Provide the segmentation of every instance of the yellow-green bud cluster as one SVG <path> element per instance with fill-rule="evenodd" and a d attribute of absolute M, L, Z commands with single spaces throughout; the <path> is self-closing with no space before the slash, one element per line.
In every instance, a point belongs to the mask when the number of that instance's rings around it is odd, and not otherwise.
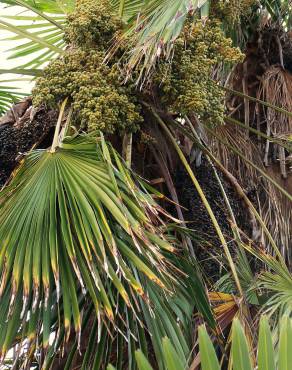
<path fill-rule="evenodd" d="M 100 50 L 109 46 L 109 43 L 112 39 L 117 31 L 121 29 L 122 23 L 119 17 L 112 11 L 112 7 L 109 0 L 76 0 L 76 7 L 73 13 L 68 16 L 68 21 L 65 33 L 65 39 L 68 44 L 74 45 L 83 48 L 96 47 Z"/>
<path fill-rule="evenodd" d="M 33 91 L 33 103 L 37 106 L 44 104 L 53 107 L 64 100 L 68 96 L 71 100 L 74 119 L 83 127 L 90 131 L 101 130 L 106 133 L 113 133 L 117 131 L 121 133 L 127 131 L 135 131 L 142 119 L 139 113 L 140 109 L 135 96 L 132 92 L 130 87 L 122 86 L 119 80 L 120 74 L 116 65 L 108 66 L 103 63 L 104 53 L 91 49 L 86 51 L 80 49 L 68 49 L 63 57 L 52 62 L 44 69 L 44 77 L 39 78 Z"/>
<path fill-rule="evenodd" d="M 239 49 L 232 47 L 231 40 L 226 38 L 223 33 L 218 22 L 208 21 L 205 25 L 200 21 L 194 24 L 189 24 L 185 27 L 184 31 L 175 44 L 173 58 L 171 63 L 165 62 L 160 63 L 158 70 L 154 77 L 155 84 L 159 85 L 158 92 L 163 104 L 167 106 L 172 113 L 177 113 L 183 115 L 193 112 L 206 121 L 211 122 L 215 124 L 223 122 L 224 105 L 223 100 L 224 94 L 222 90 L 218 85 L 211 77 L 213 68 L 220 63 L 232 63 L 237 62 L 243 57 Z"/>
<path fill-rule="evenodd" d="M 215 18 L 221 19 L 228 23 L 233 25 L 235 24 L 239 24 L 241 17 L 247 15 L 251 8 L 256 2 L 256 0 L 213 0 L 211 6 L 211 12 Z"/>

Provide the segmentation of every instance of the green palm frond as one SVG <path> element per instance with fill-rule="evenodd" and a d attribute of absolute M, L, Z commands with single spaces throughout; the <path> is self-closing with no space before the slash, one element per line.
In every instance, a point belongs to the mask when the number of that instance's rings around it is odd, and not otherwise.
<path fill-rule="evenodd" d="M 151 283 L 146 285 L 151 300 L 155 299 L 151 305 L 138 297 L 138 301 L 141 306 L 141 311 L 138 318 L 132 310 L 120 299 L 119 306 L 119 312 L 120 316 L 115 319 L 116 329 L 109 321 L 106 325 L 97 318 L 93 307 L 85 310 L 84 318 L 82 326 L 81 343 L 82 359 L 80 363 L 84 369 L 98 368 L 110 362 L 119 369 L 122 364 L 128 364 L 128 368 L 134 367 L 135 359 L 135 351 L 140 349 L 147 355 L 151 350 L 155 358 L 160 369 L 164 369 L 163 360 L 163 346 L 162 341 L 165 336 L 169 337 L 172 344 L 176 347 L 177 355 L 181 362 L 186 363 L 191 350 L 190 342 L 185 334 L 187 330 L 191 328 L 192 309 L 185 309 L 186 298 L 179 294 L 175 300 L 171 299 L 169 303 L 155 285 Z M 64 331 L 62 331 L 62 341 L 56 338 L 49 349 L 50 354 L 47 355 L 43 366 L 44 369 L 49 369 L 51 365 L 61 351 L 60 345 L 64 339 Z M 71 369 L 78 346 L 78 336 L 72 344 L 66 343 L 69 354 L 65 359 L 67 369 Z M 89 319 L 92 324 L 89 331 L 88 326 Z M 109 356 L 111 348 L 114 356 Z M 55 337 L 52 329 L 51 337 Z M 124 353 L 128 354 L 125 359 Z M 112 337 L 112 332 L 116 333 Z"/>
<path fill-rule="evenodd" d="M 274 21 L 279 21 L 289 28 L 291 27 L 291 12 L 292 8 L 291 3 L 289 0 L 261 0 L 260 2 L 263 7 L 265 7 L 268 12 Z"/>
<path fill-rule="evenodd" d="M 85 137 L 67 138 L 54 153 L 44 150 L 39 150 L 29 153 L 9 186 L 2 191 L 0 197 L 0 216 L 1 254 L 0 258 L 1 280 L 1 295 L 0 310 L 2 330 L 0 347 L 3 356 L 13 343 L 17 335 L 29 336 L 30 324 L 36 326 L 31 320 L 39 320 L 51 307 L 50 302 L 57 302 L 64 315 L 64 329 L 68 338 L 72 322 L 77 333 L 80 333 L 82 322 L 80 305 L 84 296 L 91 301 L 98 316 L 109 322 L 114 322 L 118 306 L 117 295 L 122 297 L 125 304 L 134 312 L 136 304 L 132 297 L 136 295 L 147 298 L 147 281 L 153 282 L 163 290 L 172 291 L 173 281 L 170 264 L 163 254 L 175 251 L 173 247 L 164 236 L 159 216 L 159 207 L 154 204 L 150 195 L 138 189 L 129 172 L 123 165 L 115 151 L 106 145 L 104 141 L 96 142 Z M 49 343 L 47 338 L 43 340 L 44 347 Z M 20 311 L 19 301 L 24 301 Z M 110 157 L 115 158 L 112 164 Z M 24 321 L 28 326 L 20 324 Z M 144 278 L 146 285 L 142 283 Z"/>
<path fill-rule="evenodd" d="M 36 13 L 33 16 L 25 14 L 10 16 L 4 16 L 0 17 L 0 28 L 5 31 L 14 34 L 14 36 L 5 40 L 20 41 L 24 42 L 8 50 L 10 53 L 9 59 L 25 57 L 29 55 L 32 57 L 28 62 L 18 67 L 22 69 L 29 68 L 37 68 L 61 53 L 64 48 L 65 44 L 63 40 L 63 30 L 66 19 L 66 17 L 60 6 L 58 12 L 51 15 L 44 13 L 36 6 L 31 5 L 28 1 L 14 1 L 12 4 L 21 6 L 24 10 Z M 48 6 L 46 10 L 50 9 Z"/>
<path fill-rule="evenodd" d="M 52 24 L 61 29 L 63 29 L 63 28 L 62 24 L 58 22 L 53 18 L 49 16 L 45 13 L 41 11 L 39 4 L 33 3 L 35 4 L 32 4 L 28 1 L 19 0 L 15 0 L 13 3 L 18 6 L 20 6 L 26 8 L 26 9 L 31 11 L 38 15 L 42 18 L 45 19 Z M 54 11 L 55 9 L 55 7 L 52 9 L 49 7 L 47 11 L 49 10 L 51 13 L 53 9 Z"/>
<path fill-rule="evenodd" d="M 235 370 L 254 370 L 252 369 L 262 370 L 289 369 L 292 359 L 291 352 L 289 346 L 292 339 L 292 320 L 285 314 L 281 320 L 281 326 L 279 332 L 279 343 L 274 345 L 274 340 L 266 317 L 262 316 L 260 322 L 257 352 L 254 357 L 248 336 L 245 333 L 243 327 L 238 319 L 234 319 L 232 327 L 231 342 L 231 351 L 229 361 L 229 367 Z M 199 329 L 199 340 L 200 358 L 202 370 L 218 370 L 225 367 L 221 367 L 214 347 L 205 327 L 201 326 Z M 168 338 L 164 338 L 162 343 L 164 367 L 167 370 L 182 370 L 188 368 L 184 362 L 183 364 L 177 356 L 177 351 Z M 135 354 L 139 370 L 154 370 L 141 350 L 137 350 Z M 114 369 L 112 366 L 107 369 Z"/>
<path fill-rule="evenodd" d="M 1 81 L 0 82 L 0 116 L 4 114 L 9 108 L 11 105 L 15 103 L 26 95 L 26 94 L 19 92 L 17 87 L 9 86 L 11 82 L 17 81 L 13 80 L 3 80 Z"/>
<path fill-rule="evenodd" d="M 196 268 L 187 262 L 181 264 L 182 255 L 176 261 L 171 258 L 172 262 L 180 269 L 188 273 L 189 277 L 181 276 L 181 282 L 185 289 L 178 288 L 172 297 L 162 294 L 160 289 L 155 283 L 142 280 L 142 284 L 147 284 L 147 292 L 151 305 L 141 297 L 137 297 L 141 309 L 138 316 L 120 299 L 119 306 L 119 315 L 116 319 L 115 324 L 118 329 L 114 337 L 110 334 L 112 325 L 108 322 L 106 326 L 110 325 L 110 330 L 104 325 L 100 325 L 92 307 L 88 310 L 83 321 L 82 334 L 85 330 L 85 338 L 81 337 L 81 345 L 83 340 L 87 350 L 82 354 L 82 368 L 86 369 L 97 368 L 110 362 L 119 369 L 123 366 L 129 368 L 135 367 L 135 361 L 139 365 L 138 357 L 135 360 L 135 351 L 139 349 L 144 353 L 147 359 L 154 356 L 159 369 L 165 370 L 164 361 L 164 343 L 163 338 L 168 337 L 170 342 L 176 349 L 176 356 L 181 363 L 187 364 L 191 352 L 193 333 L 193 321 L 194 301 L 200 300 L 200 307 L 195 304 L 196 310 L 200 310 L 205 300 L 205 309 L 210 311 L 210 307 L 203 296 L 204 290 L 200 285 L 201 281 L 195 272 Z M 60 351 L 56 350 L 60 345 L 61 341 L 56 339 L 50 348 L 44 367 L 45 370 L 54 362 L 57 355 Z M 78 346 L 78 337 L 74 342 L 68 349 L 70 354 L 66 358 L 66 369 L 71 369 Z M 87 316 L 94 320 L 88 334 L 88 321 Z M 113 356 L 109 356 L 109 349 L 113 349 Z M 213 322 L 205 318 L 213 327 Z M 184 270 L 186 264 L 190 267 Z M 142 321 L 143 326 L 139 325 Z"/>
<path fill-rule="evenodd" d="M 243 369 L 250 370 L 254 369 L 263 370 L 274 370 L 277 368 L 282 369 L 289 368 L 289 364 L 292 359 L 288 344 L 292 334 L 292 321 L 288 316 L 284 315 L 281 320 L 281 324 L 279 332 L 279 344 L 275 346 L 274 341 L 269 325 L 267 317 L 262 316 L 260 322 L 257 352 L 253 353 L 249 338 L 245 333 L 243 327 L 238 319 L 233 320 L 231 339 L 231 352 L 229 360 L 229 366 L 236 370 Z M 202 370 L 220 369 L 215 350 L 204 327 L 199 328 L 200 351 L 209 355 L 205 356 L 202 356 Z M 275 366 L 277 361 L 278 367 Z"/>
<path fill-rule="evenodd" d="M 160 368 L 167 370 L 185 370 L 187 367 L 187 362 L 181 359 L 178 354 L 177 350 L 170 341 L 168 337 L 164 337 L 162 340 L 162 354 L 161 352 L 162 367 Z M 141 370 L 154 370 L 150 363 L 148 359 L 145 355 L 142 350 L 138 349 L 140 350 L 135 351 L 135 357 L 138 369 Z M 107 366 L 107 370 L 116 370 L 116 368 L 111 365 Z"/>
<path fill-rule="evenodd" d="M 61 8 L 65 12 L 69 12 L 74 8 L 75 4 L 75 0 L 63 0 L 65 1 L 57 0 L 1 0 L 0 3 L 3 3 L 9 5 L 20 5 L 26 7 L 32 7 L 37 10 L 44 13 L 55 14 L 61 13 L 60 12 Z"/>
<path fill-rule="evenodd" d="M 261 251 L 252 250 L 251 253 L 252 253 L 267 266 L 267 270 L 259 274 L 257 281 L 258 287 L 262 293 L 262 307 L 265 312 L 270 315 L 276 315 L 276 319 L 284 313 L 291 314 L 292 310 L 292 275 L 285 263 L 272 256 L 266 254 Z"/>
<path fill-rule="evenodd" d="M 172 236 L 165 234 L 166 228 L 160 217 L 160 207 L 154 203 L 151 195 L 144 190 L 145 184 L 133 176 L 112 147 L 101 136 L 98 140 L 87 136 L 67 137 L 58 149 L 38 150 L 28 153 L 11 182 L 0 194 L 0 232 L 2 243 L 0 251 L 1 282 L 0 321 L 1 329 L 0 350 L 3 358 L 9 349 L 18 344 L 19 360 L 22 364 L 34 364 L 36 351 L 43 352 L 43 369 L 49 369 L 60 354 L 65 343 L 69 351 L 66 357 L 66 368 L 70 368 L 77 349 L 84 351 L 81 365 L 85 368 L 99 368 L 97 364 L 107 363 L 108 349 L 118 345 L 117 365 L 121 360 L 126 347 L 129 363 L 134 362 L 134 352 L 140 347 L 146 354 L 150 339 L 159 368 L 164 369 L 162 337 L 169 337 L 181 362 L 186 363 L 192 347 L 192 317 L 195 306 L 212 328 L 216 325 L 202 281 L 188 257 L 176 257 L 177 240 Z M 76 333 L 76 340 L 70 342 L 73 327 Z M 82 341 L 88 341 L 88 349 L 82 349 Z M 180 285 L 174 281 L 180 276 Z M 89 319 L 92 326 L 88 330 Z"/>

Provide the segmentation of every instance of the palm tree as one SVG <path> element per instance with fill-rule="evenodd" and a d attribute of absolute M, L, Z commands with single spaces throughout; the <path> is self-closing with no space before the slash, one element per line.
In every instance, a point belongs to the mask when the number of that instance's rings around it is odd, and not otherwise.
<path fill-rule="evenodd" d="M 1 152 L 12 154 L 11 162 L 1 176 L 6 183 L 0 194 L 0 291 L 1 359 L 5 368 L 60 369 L 123 369 L 221 368 L 228 365 L 240 369 L 285 367 L 290 362 L 286 338 L 291 336 L 291 299 L 292 285 L 290 255 L 291 235 L 291 176 L 289 172 L 291 147 L 291 60 L 290 47 L 291 5 L 288 0 L 234 1 L 103 0 L 57 1 L 5 1 L 8 6 L 21 6 L 25 12 L 9 18 L 0 17 L 0 27 L 14 34 L 13 39 L 24 41 L 11 50 L 11 58 L 31 57 L 16 68 L 0 71 L 38 78 L 31 96 L 0 118 Z M 0 109 L 4 110 L 22 96 L 13 88 L 0 85 Z"/>

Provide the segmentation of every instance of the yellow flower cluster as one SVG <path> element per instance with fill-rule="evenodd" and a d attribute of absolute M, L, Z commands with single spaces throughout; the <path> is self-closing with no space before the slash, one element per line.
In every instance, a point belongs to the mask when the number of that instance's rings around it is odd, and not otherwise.
<path fill-rule="evenodd" d="M 227 23 L 234 24 L 239 24 L 241 16 L 247 15 L 251 8 L 256 2 L 256 0 L 213 0 L 211 6 L 211 10 L 214 16 L 220 19 L 224 19 Z"/>
<path fill-rule="evenodd" d="M 68 44 L 82 48 L 91 48 L 96 47 L 100 50 L 104 48 L 107 49 L 110 41 L 111 41 L 117 31 L 121 30 L 122 26 L 122 23 L 119 17 L 112 11 L 112 7 L 109 0 L 77 0 L 75 10 L 68 17 L 67 27 L 65 33 L 65 39 Z"/>
<path fill-rule="evenodd" d="M 241 59 L 242 55 L 238 49 L 233 47 L 230 40 L 224 36 L 220 23 L 210 20 L 205 23 L 189 19 L 180 37 L 175 41 L 172 61 L 161 59 L 151 81 L 152 91 L 147 90 L 149 85 L 143 90 L 138 92 L 130 83 L 122 84 L 120 80 L 121 73 L 119 69 L 118 55 L 107 66 L 104 62 L 105 54 L 113 37 L 122 27 L 121 21 L 112 12 L 109 0 L 77 0 L 75 12 L 69 15 L 66 36 L 68 47 L 64 54 L 45 68 L 43 77 L 39 78 L 33 91 L 33 103 L 37 106 L 44 104 L 53 107 L 61 103 L 65 98 L 69 97 L 73 111 L 73 116 L 77 125 L 90 131 L 101 130 L 105 133 L 116 133 L 133 132 L 137 130 L 143 120 L 139 103 L 140 98 L 146 100 L 154 96 L 158 98 L 162 106 L 172 113 L 182 115 L 193 112 L 206 121 L 216 124 L 223 122 L 224 106 L 223 101 L 224 95 L 220 87 L 212 78 L 213 69 L 221 63 L 232 63 L 237 62 Z"/>
<path fill-rule="evenodd" d="M 108 66 L 103 63 L 104 54 L 93 49 L 85 50 L 79 48 L 67 50 L 63 57 L 52 62 L 44 69 L 44 77 L 39 78 L 33 91 L 33 102 L 36 107 L 43 104 L 53 107 L 67 97 L 71 99 L 72 106 L 74 113 L 73 117 L 81 126 L 89 131 L 100 130 L 106 133 L 113 133 L 117 131 L 121 133 L 127 131 L 135 131 L 142 119 L 139 113 L 140 109 L 135 96 L 129 86 L 122 86 L 120 83 L 120 74 L 116 66 Z"/>
<path fill-rule="evenodd" d="M 158 91 L 162 102 L 171 112 L 183 115 L 193 112 L 206 121 L 216 124 L 223 122 L 224 105 L 223 100 L 224 94 L 219 86 L 211 77 L 213 68 L 221 63 L 232 63 L 237 62 L 243 57 L 239 49 L 232 47 L 231 40 L 226 38 L 223 33 L 218 22 L 212 21 L 208 21 L 205 25 L 199 20 L 196 24 L 190 23 L 185 27 L 184 31 L 175 44 L 173 58 L 171 63 L 165 62 L 160 63 L 158 70 L 154 78 L 155 84 L 159 86 Z"/>

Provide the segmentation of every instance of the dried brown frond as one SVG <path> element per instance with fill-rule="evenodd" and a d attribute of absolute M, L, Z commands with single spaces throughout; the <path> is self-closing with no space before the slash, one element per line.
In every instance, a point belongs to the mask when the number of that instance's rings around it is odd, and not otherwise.
<path fill-rule="evenodd" d="M 283 108 L 288 111 L 292 111 L 292 75 L 281 67 L 279 66 L 272 66 L 263 74 L 258 92 L 258 97 L 263 100 L 276 106 Z M 292 133 L 292 118 L 271 108 L 267 108 L 265 113 L 266 117 L 266 133 L 270 136 L 277 136 L 289 133 Z M 283 177 L 287 179 L 287 169 L 286 156 L 288 155 L 285 151 L 285 149 L 278 145 L 274 145 L 273 149 L 270 146 L 270 142 L 267 141 L 266 146 L 264 162 L 266 166 L 269 164 L 269 159 L 271 150 L 275 150 L 273 154 L 278 160 L 280 165 L 280 170 Z"/>
<path fill-rule="evenodd" d="M 222 163 L 238 180 L 241 186 L 245 189 L 246 193 L 257 209 L 283 255 L 290 261 L 292 256 L 289 247 L 292 241 L 292 213 L 291 206 L 286 198 L 267 180 L 259 175 L 259 173 L 248 163 L 217 140 L 215 140 L 212 145 L 213 150 L 220 159 Z M 247 159 L 251 161 L 261 169 L 265 168 L 262 158 L 261 147 L 256 145 L 250 138 L 243 129 L 232 125 L 227 124 L 216 129 L 217 135 L 241 152 Z M 265 236 L 263 231 L 259 226 L 254 217 L 251 214 L 250 224 L 251 222 L 252 239 L 262 244 L 266 250 L 271 252 L 269 243 Z M 284 188 L 292 191 L 292 186 L 291 181 L 283 179 L 276 164 L 266 169 L 267 173 L 279 183 Z"/>

